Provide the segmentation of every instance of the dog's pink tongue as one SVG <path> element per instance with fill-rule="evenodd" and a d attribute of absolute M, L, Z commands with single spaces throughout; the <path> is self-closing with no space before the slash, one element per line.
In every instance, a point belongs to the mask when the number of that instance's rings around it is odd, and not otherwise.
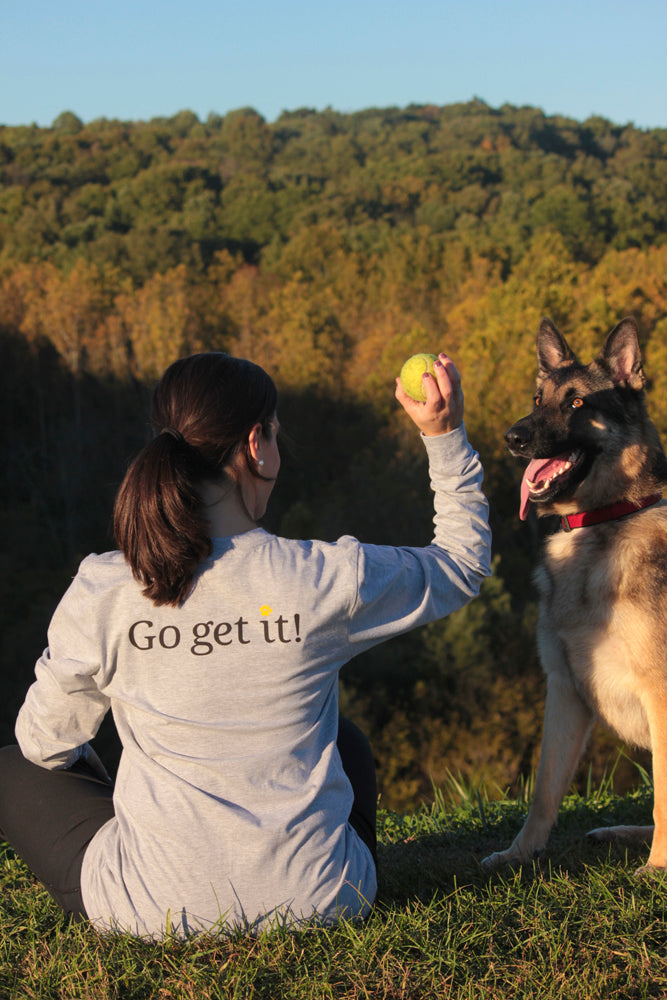
<path fill-rule="evenodd" d="M 527 467 L 524 473 L 521 485 L 520 516 L 521 520 L 526 520 L 530 502 L 530 497 L 528 483 L 529 481 L 535 484 L 553 477 L 562 468 L 563 457 L 548 459 L 533 459 Z"/>

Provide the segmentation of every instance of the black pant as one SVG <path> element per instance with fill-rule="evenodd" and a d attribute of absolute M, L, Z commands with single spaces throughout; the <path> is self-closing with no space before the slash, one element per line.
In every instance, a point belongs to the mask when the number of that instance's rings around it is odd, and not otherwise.
<path fill-rule="evenodd" d="M 83 760 L 66 770 L 47 770 L 23 758 L 18 745 L 0 749 L 0 837 L 8 842 L 46 888 L 63 910 L 78 919 L 86 918 L 80 887 L 80 876 L 84 853 L 94 835 L 114 814 L 112 784 L 104 783 Z"/>
<path fill-rule="evenodd" d="M 80 884 L 81 869 L 86 848 L 95 834 L 114 814 L 112 785 L 101 780 L 83 760 L 66 770 L 47 770 L 23 758 L 18 745 L 0 749 L 0 838 L 8 842 L 65 912 L 79 920 L 86 918 Z M 350 720 L 340 717 L 337 743 L 344 769 L 352 784 L 354 796 L 350 822 L 376 859 L 376 782 L 372 752 L 364 734 Z"/>

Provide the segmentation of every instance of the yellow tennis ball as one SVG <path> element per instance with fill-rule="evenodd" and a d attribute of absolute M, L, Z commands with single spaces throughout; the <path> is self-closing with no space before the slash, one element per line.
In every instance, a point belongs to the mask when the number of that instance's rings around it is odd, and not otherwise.
<path fill-rule="evenodd" d="M 426 372 L 434 375 L 434 363 L 437 359 L 436 355 L 421 352 L 410 357 L 403 366 L 400 373 L 400 378 L 404 391 L 413 399 L 422 402 L 426 399 L 422 382 L 422 375 Z"/>

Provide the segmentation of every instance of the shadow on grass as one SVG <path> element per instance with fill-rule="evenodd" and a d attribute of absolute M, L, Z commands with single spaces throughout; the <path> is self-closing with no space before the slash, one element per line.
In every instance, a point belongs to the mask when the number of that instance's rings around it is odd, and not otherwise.
<path fill-rule="evenodd" d="M 469 804 L 446 814 L 434 815 L 425 809 L 407 824 L 391 816 L 380 821 L 381 842 L 378 851 L 378 904 L 379 908 L 405 905 L 410 900 L 427 902 L 437 893 L 447 894 L 463 887 L 480 887 L 506 880 L 512 869 L 506 867 L 490 872 L 482 869 L 481 860 L 495 851 L 508 847 L 522 826 L 527 807 L 522 801 L 506 801 L 477 808 Z M 619 824 L 644 825 L 651 823 L 652 791 L 648 786 L 624 797 L 609 795 L 588 799 L 573 795 L 564 802 L 546 848 L 539 857 L 519 868 L 522 881 L 569 876 L 576 878 L 589 869 L 608 865 L 633 871 L 646 862 L 649 850 L 646 844 L 612 842 L 598 843 L 585 836 L 593 828 Z"/>

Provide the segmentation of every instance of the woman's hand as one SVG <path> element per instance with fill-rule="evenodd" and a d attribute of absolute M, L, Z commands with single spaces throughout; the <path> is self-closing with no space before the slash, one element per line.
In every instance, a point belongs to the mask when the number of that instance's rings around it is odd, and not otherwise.
<path fill-rule="evenodd" d="M 460 376 L 450 358 L 445 353 L 440 353 L 434 365 L 435 375 L 424 374 L 422 382 L 426 398 L 425 402 L 416 401 L 406 394 L 398 377 L 396 381 L 396 398 L 419 429 L 426 436 L 435 436 L 449 432 L 457 428 L 463 422 L 464 404 Z"/>

